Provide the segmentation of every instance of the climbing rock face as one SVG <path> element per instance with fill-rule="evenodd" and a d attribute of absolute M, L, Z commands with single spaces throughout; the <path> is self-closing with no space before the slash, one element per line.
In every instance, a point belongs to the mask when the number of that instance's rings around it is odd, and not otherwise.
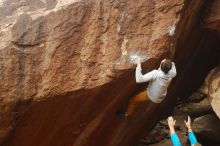
<path fill-rule="evenodd" d="M 14 98 L 31 98 L 36 99 L 61 94 L 69 91 L 73 91 L 84 88 L 93 88 L 107 83 L 111 81 L 111 77 L 115 77 L 118 69 L 131 69 L 131 65 L 123 65 L 129 54 L 138 52 L 145 55 L 148 59 L 153 58 L 159 58 L 163 55 L 170 52 L 168 40 L 168 32 L 169 27 L 174 25 L 178 22 L 179 18 L 177 14 L 181 9 L 183 5 L 182 0 L 175 3 L 172 1 L 160 1 L 156 3 L 153 1 L 142 1 L 136 4 L 135 1 L 124 1 L 118 2 L 104 1 L 78 1 L 74 0 L 62 1 L 49 0 L 45 1 L 9 1 L 6 0 L 1 2 L 0 12 L 1 11 L 1 57 L 1 65 L 2 77 L 4 85 L 1 93 L 9 99 L 14 100 Z"/>
<path fill-rule="evenodd" d="M 188 19 L 186 29 L 190 28 L 194 18 L 203 4 L 202 0 L 194 2 L 181 0 L 176 1 L 172 0 L 139 0 L 122 0 L 118 1 L 102 0 L 38 0 L 1 0 L 0 5 L 0 87 L 0 142 L 5 146 L 46 146 L 50 145 L 57 146 L 63 145 L 86 146 L 102 145 L 109 146 L 123 145 L 128 146 L 134 144 L 143 129 L 148 130 L 157 119 L 161 110 L 150 105 L 129 120 L 116 117 L 115 112 L 118 108 L 122 108 L 133 94 L 139 89 L 134 80 L 134 65 L 128 61 L 133 54 L 142 55 L 145 59 L 144 70 L 149 70 L 157 67 L 162 58 L 172 56 L 175 51 L 174 47 L 176 39 L 176 31 L 180 37 L 182 32 L 175 28 L 181 21 L 182 11 L 189 13 L 184 17 Z M 184 10 L 184 3 L 187 3 Z M 193 6 L 194 11 L 190 10 Z M 151 117 L 152 112 L 155 116 Z"/>
<path fill-rule="evenodd" d="M 206 76 L 205 82 L 201 89 L 201 91 L 207 95 L 210 99 L 211 104 L 213 108 L 213 109 L 219 118 L 220 118 L 220 66 L 217 66 L 217 67 L 210 71 L 210 72 L 207 77 Z"/>

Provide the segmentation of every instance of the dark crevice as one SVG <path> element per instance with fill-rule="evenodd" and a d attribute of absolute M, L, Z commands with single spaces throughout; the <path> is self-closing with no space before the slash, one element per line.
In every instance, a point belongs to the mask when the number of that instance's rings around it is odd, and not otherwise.
<path fill-rule="evenodd" d="M 22 49 L 28 48 L 37 47 L 41 45 L 42 44 L 22 44 L 15 42 L 13 43 L 15 47 Z"/>

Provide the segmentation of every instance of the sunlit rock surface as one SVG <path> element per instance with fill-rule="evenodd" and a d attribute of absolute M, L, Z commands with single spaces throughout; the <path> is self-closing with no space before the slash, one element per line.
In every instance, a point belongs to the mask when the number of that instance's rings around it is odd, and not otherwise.
<path fill-rule="evenodd" d="M 201 91 L 207 95 L 208 95 L 209 98 L 214 111 L 215 111 L 215 112 L 220 119 L 220 66 L 217 66 L 217 67 L 210 71 L 210 72 L 206 78 L 205 82 L 201 89 Z"/>

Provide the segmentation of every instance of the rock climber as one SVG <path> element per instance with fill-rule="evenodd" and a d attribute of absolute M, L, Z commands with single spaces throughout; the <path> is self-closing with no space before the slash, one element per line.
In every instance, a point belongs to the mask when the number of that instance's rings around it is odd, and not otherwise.
<path fill-rule="evenodd" d="M 168 125 L 170 130 L 170 134 L 173 146 L 181 146 L 180 140 L 179 139 L 175 131 L 174 125 L 175 127 L 176 120 L 173 119 L 173 117 L 168 117 L 167 122 L 168 120 Z M 191 125 L 191 120 L 189 116 L 188 115 L 188 119 L 187 123 L 186 121 L 184 121 L 186 126 L 188 130 L 188 136 L 190 143 L 191 146 L 201 146 L 200 142 L 199 144 L 193 132 Z"/>
<path fill-rule="evenodd" d="M 148 89 L 147 87 L 147 92 L 145 91 L 141 92 L 130 99 L 126 110 L 124 111 L 117 111 L 117 115 L 124 117 L 131 116 L 135 109 L 138 104 L 146 101 L 150 101 L 157 104 L 162 102 L 166 96 L 167 92 L 167 89 L 170 84 L 172 80 L 176 75 L 176 70 L 174 62 L 171 62 L 171 60 L 167 59 L 162 60 L 160 65 L 159 69 L 156 70 L 156 69 L 149 72 L 143 75 L 141 71 L 142 71 L 141 64 L 141 58 L 139 57 L 136 58 L 136 63 L 137 65 L 135 74 L 136 82 L 138 83 L 149 82 Z"/>

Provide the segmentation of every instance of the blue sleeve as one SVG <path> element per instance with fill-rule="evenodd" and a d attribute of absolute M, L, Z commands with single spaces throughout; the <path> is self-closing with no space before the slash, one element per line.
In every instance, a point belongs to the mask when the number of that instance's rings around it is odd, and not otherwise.
<path fill-rule="evenodd" d="M 181 144 L 178 137 L 176 133 L 172 133 L 174 134 L 171 134 L 171 138 L 173 145 L 174 146 L 181 146 Z"/>
<path fill-rule="evenodd" d="M 190 141 L 190 143 L 191 145 L 196 144 L 198 143 L 196 138 L 193 132 L 188 132 L 188 137 Z"/>

